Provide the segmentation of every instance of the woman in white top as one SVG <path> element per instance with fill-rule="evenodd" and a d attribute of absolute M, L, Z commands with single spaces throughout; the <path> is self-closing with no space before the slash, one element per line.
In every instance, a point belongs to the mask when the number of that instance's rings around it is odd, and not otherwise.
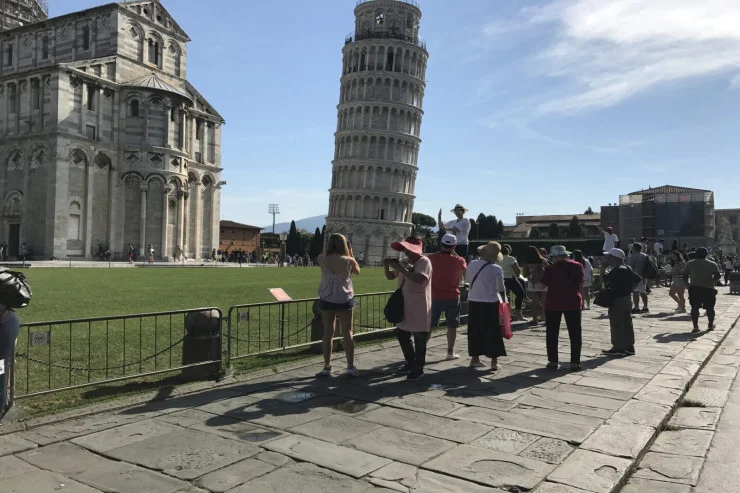
<path fill-rule="evenodd" d="M 456 204 L 452 211 L 455 215 L 457 219 L 444 223 L 442 220 L 442 210 L 440 209 L 438 216 L 438 224 L 441 229 L 456 236 L 457 242 L 455 249 L 456 253 L 467 261 L 468 259 L 468 237 L 471 227 L 469 219 L 463 216 L 469 210 L 460 204 Z"/>
<path fill-rule="evenodd" d="M 351 275 L 360 273 L 359 265 L 353 257 L 351 246 L 343 235 L 335 233 L 329 237 L 326 251 L 318 257 L 318 263 L 321 268 L 322 275 L 318 292 L 320 300 L 319 302 L 324 330 L 322 346 L 324 358 L 324 369 L 315 376 L 319 378 L 331 376 L 332 339 L 335 333 L 336 320 L 341 326 L 344 342 L 344 347 L 348 365 L 345 375 L 353 377 L 358 376 L 358 372 L 354 365 L 353 314 L 355 304 Z"/>
<path fill-rule="evenodd" d="M 468 297 L 469 305 L 468 328 L 468 350 L 471 357 L 470 366 L 474 368 L 486 366 L 479 360 L 481 355 L 491 358 L 491 368 L 494 372 L 499 370 L 498 357 L 506 356 L 506 352 L 499 322 L 499 304 L 506 301 L 504 278 L 502 267 L 495 264 L 503 258 L 500 244 L 496 242 L 490 242 L 478 248 L 479 260 L 475 260 L 470 263 L 466 272 L 466 281 L 470 286 Z"/>
<path fill-rule="evenodd" d="M 503 271 L 506 290 L 514 293 L 515 301 L 514 300 L 515 308 L 512 314 L 512 319 L 524 321 L 525 319 L 522 314 L 522 307 L 524 299 L 526 295 L 523 287 L 519 280 L 521 270 L 516 258 L 511 255 L 511 247 L 508 245 L 502 245 L 502 259 L 498 264 Z"/>
<path fill-rule="evenodd" d="M 581 250 L 573 250 L 573 260 L 580 263 L 584 268 L 584 280 L 581 289 L 581 294 L 583 302 L 583 310 L 590 310 L 591 292 L 591 287 L 593 283 L 593 267 L 588 259 L 585 258 Z"/>

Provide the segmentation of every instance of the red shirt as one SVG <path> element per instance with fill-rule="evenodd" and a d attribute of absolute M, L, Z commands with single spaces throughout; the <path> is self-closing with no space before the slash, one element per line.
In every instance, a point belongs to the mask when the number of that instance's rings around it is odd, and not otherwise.
<path fill-rule="evenodd" d="M 461 271 L 467 268 L 466 261 L 461 257 L 454 254 L 441 252 L 428 255 L 432 265 L 432 300 L 456 300 L 460 295 L 459 287 L 461 276 Z"/>
<path fill-rule="evenodd" d="M 580 292 L 581 285 L 584 279 L 584 268 L 580 263 L 569 260 L 564 261 L 555 262 L 546 268 L 544 275 L 541 282 L 548 287 L 547 295 L 545 305 L 545 310 L 554 311 L 567 311 L 580 310 L 582 305 L 582 300 Z"/>

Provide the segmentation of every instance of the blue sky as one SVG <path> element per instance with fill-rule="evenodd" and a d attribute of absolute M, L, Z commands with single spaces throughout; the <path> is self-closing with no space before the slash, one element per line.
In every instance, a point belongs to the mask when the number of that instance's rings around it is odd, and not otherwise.
<path fill-rule="evenodd" d="M 421 31 L 430 53 L 414 211 L 435 216 L 440 207 L 447 212 L 456 202 L 512 223 L 516 214 L 572 214 L 617 201 L 620 194 L 666 183 L 714 190 L 717 208 L 740 207 L 738 160 L 740 153 L 740 4 L 735 0 L 557 0 L 549 1 L 419 0 L 423 12 Z M 283 1 L 221 0 L 162 0 L 164 5 L 193 40 L 188 47 L 188 78 L 222 114 L 227 122 L 223 132 L 223 177 L 228 183 L 222 195 L 222 218 L 263 226 L 271 223 L 268 203 L 280 204 L 279 222 L 327 213 L 343 39 L 353 29 L 355 0 Z M 51 15 L 58 15 L 105 3 L 96 0 L 51 0 Z"/>

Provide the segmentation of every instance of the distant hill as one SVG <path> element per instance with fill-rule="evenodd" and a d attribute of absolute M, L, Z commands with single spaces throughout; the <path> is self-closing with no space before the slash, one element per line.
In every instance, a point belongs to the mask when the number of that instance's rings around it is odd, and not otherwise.
<path fill-rule="evenodd" d="M 317 227 L 320 229 L 325 225 L 326 216 L 320 215 L 322 216 L 316 216 L 295 220 L 297 229 L 302 229 L 307 231 L 313 233 Z M 275 228 L 275 233 L 279 233 L 288 232 L 290 228 L 290 222 L 285 222 L 281 223 L 276 223 Z M 272 224 L 263 228 L 261 232 L 272 232 Z"/>

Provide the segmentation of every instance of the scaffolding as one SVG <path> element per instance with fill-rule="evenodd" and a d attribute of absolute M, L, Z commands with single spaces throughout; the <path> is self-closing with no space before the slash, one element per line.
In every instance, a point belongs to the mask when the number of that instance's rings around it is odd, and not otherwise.
<path fill-rule="evenodd" d="M 43 21 L 48 19 L 49 8 L 46 0 L 0 0 L 0 32 L 1 32 L 25 25 Z"/>

